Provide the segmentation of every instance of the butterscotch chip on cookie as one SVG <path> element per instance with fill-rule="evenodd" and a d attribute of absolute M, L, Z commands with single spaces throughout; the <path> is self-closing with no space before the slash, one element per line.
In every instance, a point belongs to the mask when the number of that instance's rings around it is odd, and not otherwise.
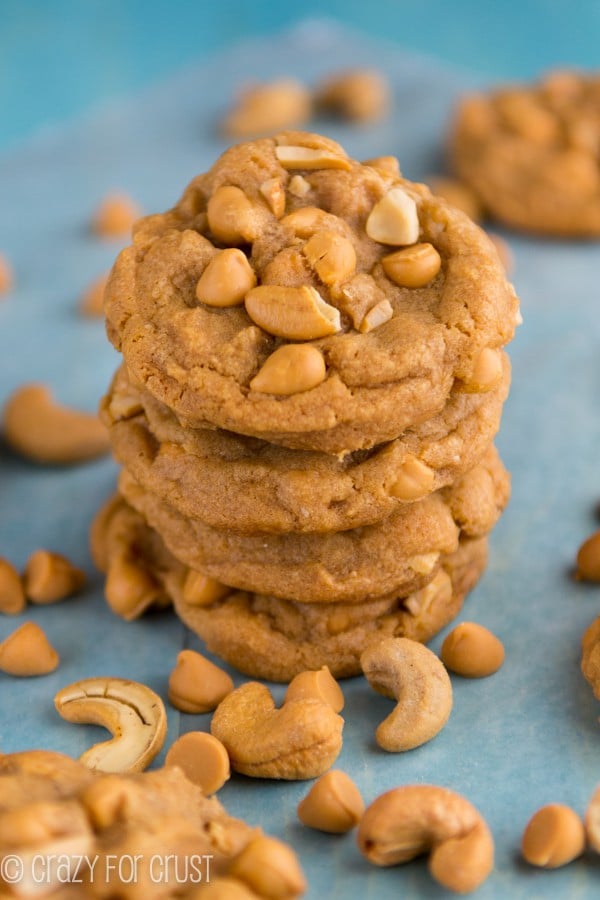
<path fill-rule="evenodd" d="M 114 454 L 142 487 L 167 502 L 185 517 L 200 518 L 211 526 L 242 532 L 337 531 L 372 524 L 392 514 L 402 503 L 411 503 L 455 481 L 479 461 L 497 432 L 510 378 L 509 356 L 502 354 L 502 380 L 488 393 L 453 391 L 444 407 L 435 417 L 408 430 L 394 440 L 368 451 L 357 451 L 342 458 L 315 451 L 294 450 L 218 429 L 185 429 L 171 411 L 151 394 L 132 384 L 124 366 L 119 369 L 102 406 L 102 417 L 109 430 Z M 409 477 L 417 462 L 422 465 L 418 479 Z"/>
<path fill-rule="evenodd" d="M 556 72 L 548 74 L 536 83 L 504 87 L 489 92 L 466 96 L 457 109 L 450 136 L 450 156 L 455 171 L 475 193 L 485 208 L 497 219 L 516 228 L 540 233 L 579 237 L 600 235 L 600 78 L 596 73 Z"/>
<path fill-rule="evenodd" d="M 204 882 L 231 884 L 226 876 L 234 874 L 237 860 L 261 832 L 228 815 L 216 798 L 209 798 L 175 766 L 130 776 L 93 774 L 86 766 L 60 754 L 38 750 L 0 756 L 0 858 L 20 859 L 22 867 L 17 896 L 32 896 L 40 892 L 35 869 L 36 854 L 40 860 L 64 859 L 63 870 L 45 868 L 44 893 L 63 898 L 93 898 L 126 896 L 134 882 L 136 896 L 193 898 L 205 895 L 198 885 L 199 874 Z M 228 893 L 213 895 L 249 898 L 272 896 L 253 889 L 245 891 L 245 881 L 235 874 L 234 888 Z M 65 879 L 67 860 L 77 863 L 77 877 Z M 14 896 L 9 883 L 1 896 Z M 119 862 L 127 860 L 127 873 Z M 160 883 L 156 878 L 160 867 Z"/>
<path fill-rule="evenodd" d="M 105 295 L 108 336 L 122 353 L 133 379 L 176 414 L 185 428 L 213 426 L 289 447 L 341 455 L 387 442 L 441 412 L 458 382 L 477 394 L 494 390 L 502 376 L 484 383 L 473 378 L 482 352 L 497 352 L 513 337 L 519 303 L 485 234 L 464 215 L 431 195 L 426 187 L 408 182 L 392 171 L 356 162 L 337 143 L 315 134 L 284 132 L 276 136 L 234 146 L 224 153 L 209 172 L 193 180 L 176 206 L 167 213 L 146 218 L 136 225 L 133 245 L 121 253 L 113 269 Z M 413 272 L 408 280 L 387 258 L 415 245 L 431 245 L 427 253 L 440 259 L 425 281 Z M 199 288 L 210 266 L 220 269 L 226 303 Z M 254 276 L 239 293 L 239 253 L 234 266 L 231 250 L 238 250 Z M 284 362 L 274 356 L 285 347 Z"/>

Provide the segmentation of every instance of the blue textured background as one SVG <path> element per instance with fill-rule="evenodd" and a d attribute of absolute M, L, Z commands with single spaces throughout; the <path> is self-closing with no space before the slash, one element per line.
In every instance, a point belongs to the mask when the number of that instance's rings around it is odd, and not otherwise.
<path fill-rule="evenodd" d="M 536 38 L 528 10 L 513 18 L 506 3 L 491 36 L 486 12 L 454 22 L 452 9 L 431 3 L 415 9 L 404 4 L 370 5 L 382 15 L 366 23 L 371 29 L 474 67 L 471 73 L 407 54 L 396 44 L 313 22 L 274 38 L 258 36 L 219 51 L 197 65 L 188 65 L 214 42 L 224 44 L 250 21 L 225 3 L 205 31 L 191 6 L 180 4 L 197 28 L 173 26 L 158 4 L 0 3 L 9 30 L 0 29 L 3 98 L 15 108 L 0 120 L 14 146 L 0 157 L 0 247 L 16 265 L 17 287 L 0 305 L 0 404 L 22 380 L 41 379 L 51 384 L 61 400 L 93 410 L 117 362 L 99 322 L 81 320 L 75 309 L 80 291 L 113 260 L 120 244 L 95 241 L 86 230 L 90 212 L 107 189 L 121 186 L 151 211 L 170 205 L 190 177 L 210 164 L 224 146 L 213 128 L 239 81 L 287 73 L 312 81 L 335 65 L 366 63 L 383 67 L 394 86 L 394 115 L 373 129 L 323 122 L 319 125 L 359 158 L 386 152 L 398 153 L 407 176 L 420 179 L 438 166 L 449 107 L 462 89 L 506 73 L 525 74 L 555 59 L 591 62 L 592 4 L 581 4 L 589 18 L 564 30 L 565 44 L 540 40 L 553 9 L 566 10 L 566 4 L 548 4 Z M 389 756 L 376 748 L 371 735 L 390 705 L 358 678 L 346 683 L 345 741 L 338 765 L 357 779 L 367 801 L 396 783 L 438 782 L 464 793 L 484 812 L 497 842 L 496 871 L 477 895 L 483 899 L 595 897 L 598 892 L 598 859 L 586 858 L 557 873 L 536 872 L 518 861 L 519 836 L 532 811 L 550 801 L 563 801 L 582 811 L 600 776 L 599 707 L 578 671 L 580 636 L 599 608 L 599 588 L 573 583 L 569 573 L 579 542 L 598 525 L 600 420 L 600 320 L 597 301 L 599 246 L 507 236 L 516 256 L 515 284 L 522 299 L 525 322 L 511 348 L 515 377 L 498 444 L 513 478 L 513 501 L 493 535 L 490 567 L 461 616 L 485 623 L 505 641 L 508 660 L 496 677 L 474 683 L 454 678 L 455 704 L 448 726 L 433 742 L 411 753 Z M 9 751 L 41 745 L 76 755 L 100 735 L 97 729 L 69 725 L 56 716 L 51 699 L 57 688 L 83 676 L 106 674 L 138 678 L 165 694 L 167 677 L 181 646 L 199 646 L 168 613 L 125 625 L 108 612 L 86 548 L 88 522 L 114 482 L 115 467 L 107 460 L 67 471 L 33 467 L 0 448 L 0 552 L 21 567 L 34 547 L 47 546 L 66 553 L 89 571 L 90 585 L 82 597 L 51 608 L 32 608 L 19 618 L 0 618 L 0 639 L 27 617 L 41 623 L 63 657 L 57 672 L 43 679 L 19 680 L 0 675 L 0 750 Z M 294 843 L 310 880 L 309 898 L 426 896 L 440 899 L 447 894 L 433 885 L 422 862 L 386 871 L 370 868 L 356 852 L 353 837 L 330 838 L 305 830 L 295 822 L 295 806 L 309 785 L 259 782 L 235 776 L 219 794 L 229 810 Z M 208 727 L 208 717 L 187 717 L 169 711 L 169 743 L 183 729 Z M 275 28 L 281 14 L 258 2 L 252 28 Z M 188 69 L 145 89 L 133 100 L 121 99 L 126 89 L 153 81 L 185 62 Z M 512 38 L 512 57 L 501 58 L 498 40 Z M 361 22 L 359 5 L 344 5 L 350 21 Z"/>

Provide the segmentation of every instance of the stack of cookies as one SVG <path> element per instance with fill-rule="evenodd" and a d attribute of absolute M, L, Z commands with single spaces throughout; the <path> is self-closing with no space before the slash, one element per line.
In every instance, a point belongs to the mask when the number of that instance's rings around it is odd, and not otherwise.
<path fill-rule="evenodd" d="M 302 670 L 327 664 L 336 677 L 356 674 L 363 647 L 376 635 L 404 635 L 425 641 L 452 619 L 486 566 L 488 535 L 509 498 L 509 478 L 493 446 L 510 380 L 508 359 L 503 349 L 519 320 L 518 301 L 488 237 L 464 215 L 402 177 L 392 156 L 358 164 L 335 142 L 311 133 L 290 132 L 229 148 L 209 172 L 194 179 L 175 208 L 137 223 L 133 243 L 117 259 L 105 295 L 108 336 L 125 358 L 101 407 L 116 457 L 123 464 L 117 498 L 109 503 L 95 522 L 92 544 L 97 562 L 107 573 L 106 597 L 115 610 L 130 619 L 151 604 L 173 602 L 179 615 L 216 653 L 251 676 L 286 681 Z"/>

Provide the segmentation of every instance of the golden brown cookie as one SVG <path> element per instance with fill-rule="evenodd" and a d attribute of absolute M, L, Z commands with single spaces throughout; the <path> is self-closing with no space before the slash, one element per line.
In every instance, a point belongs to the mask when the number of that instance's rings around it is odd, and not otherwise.
<path fill-rule="evenodd" d="M 398 439 L 369 451 L 357 451 L 341 459 L 321 452 L 293 450 L 217 429 L 184 429 L 171 411 L 147 392 L 133 386 L 124 367 L 119 369 L 103 405 L 102 418 L 109 428 L 114 453 L 142 487 L 155 494 L 185 516 L 200 518 L 211 526 L 245 532 L 318 531 L 337 531 L 371 524 L 392 514 L 400 506 L 451 483 L 479 461 L 497 432 L 503 403 L 509 390 L 510 368 L 508 356 L 503 353 L 504 377 L 490 393 L 452 392 L 446 405 L 435 417 L 403 433 Z M 424 467 L 405 485 L 401 479 L 416 464 Z"/>
<path fill-rule="evenodd" d="M 216 798 L 208 798 L 175 766 L 135 775 L 97 775 L 78 762 L 60 754 L 37 750 L 0 756 L 0 859 L 17 859 L 22 867 L 17 896 L 32 896 L 40 891 L 39 873 L 44 874 L 44 893 L 64 900 L 128 895 L 134 884 L 136 896 L 196 898 L 204 895 L 198 885 L 234 876 L 240 892 L 226 895 L 247 898 L 269 896 L 269 891 L 247 890 L 246 880 L 236 862 L 261 832 L 228 815 Z M 0 876 L 0 896 L 14 896 L 7 880 L 8 893 L 3 890 L 2 875 L 14 872 L 7 864 Z M 78 869 L 67 880 L 65 865 L 69 862 Z M 63 860 L 62 877 L 59 869 L 50 865 L 52 860 Z M 302 892 L 300 887 L 289 895 L 295 897 Z M 301 879 L 301 871 L 290 855 Z"/>
<path fill-rule="evenodd" d="M 404 596 L 393 593 L 385 597 L 359 603 L 305 604 L 235 590 L 205 605 L 190 604 L 184 600 L 183 588 L 190 571 L 167 550 L 160 538 L 122 498 L 117 499 L 115 517 L 123 540 L 129 530 L 138 549 L 140 565 L 162 585 L 163 603 L 169 598 L 174 601 L 176 610 L 185 623 L 202 637 L 208 648 L 249 676 L 286 682 L 302 671 L 327 665 L 338 678 L 360 673 L 360 654 L 368 642 L 379 635 L 403 635 L 426 642 L 457 614 L 465 596 L 473 587 L 484 570 L 487 560 L 487 540 L 483 538 L 463 538 L 454 553 L 443 556 L 438 571 L 424 588 Z"/>
<path fill-rule="evenodd" d="M 209 172 L 194 179 L 172 211 L 145 219 L 136 226 L 134 244 L 119 255 L 106 289 L 105 304 L 109 337 L 145 390 L 174 410 L 186 427 L 211 425 L 292 447 L 341 454 L 379 444 L 432 417 L 443 408 L 456 380 L 472 393 L 490 391 L 502 378 L 499 350 L 513 337 L 519 303 L 485 234 L 465 216 L 431 195 L 425 187 L 353 160 L 332 140 L 301 132 L 285 132 L 275 137 L 234 146 L 224 153 Z"/>
<path fill-rule="evenodd" d="M 529 231 L 566 236 L 599 236 L 600 230 L 600 75 L 555 70 L 534 84 L 503 87 L 485 94 L 470 95 L 463 100 L 457 110 L 450 137 L 451 162 L 456 172 L 475 192 L 482 203 L 493 216 L 506 224 Z"/>
<path fill-rule="evenodd" d="M 376 524 L 346 531 L 324 533 L 238 534 L 226 529 L 215 529 L 199 520 L 186 518 L 154 495 L 142 489 L 124 469 L 118 486 L 123 495 L 159 533 L 172 553 L 184 563 L 223 583 L 245 590 L 305 602 L 325 603 L 332 601 L 360 602 L 394 592 L 410 593 L 431 579 L 439 563 L 439 553 L 452 553 L 457 547 L 459 531 L 452 514 L 453 501 L 461 520 L 463 534 L 480 537 L 492 528 L 508 500 L 509 479 L 495 450 L 492 446 L 482 462 L 460 480 L 456 497 L 452 486 L 413 504 L 404 504 L 391 516 Z"/>

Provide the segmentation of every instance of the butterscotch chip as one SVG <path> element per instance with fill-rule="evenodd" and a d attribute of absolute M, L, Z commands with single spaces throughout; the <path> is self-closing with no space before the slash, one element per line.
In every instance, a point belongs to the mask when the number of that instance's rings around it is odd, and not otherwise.
<path fill-rule="evenodd" d="M 317 387 L 326 377 L 326 367 L 324 359 L 320 351 L 312 345 L 296 344 L 287 344 L 280 347 L 269 356 L 257 374 L 250 383 L 250 388 L 255 391 L 270 393 L 282 396 L 298 393 Z"/>
<path fill-rule="evenodd" d="M 75 566 L 65 557 L 60 554 L 41 549 L 34 552 L 27 562 L 23 578 L 25 594 L 33 602 L 39 604 L 52 603 L 61 600 L 78 592 L 85 583 L 86 577 L 84 572 Z"/>
<path fill-rule="evenodd" d="M 178 654 L 176 667 L 170 674 L 168 692 L 170 702 L 178 709 L 187 713 L 197 714 L 204 713 L 214 710 L 218 705 L 234 688 L 233 682 L 229 675 L 201 654 L 191 650 L 183 650 Z"/>
<path fill-rule="evenodd" d="M 104 293 L 109 275 L 105 273 L 93 281 L 84 292 L 80 300 L 78 308 L 82 315 L 92 317 L 101 317 L 103 314 L 103 307 Z"/>
<path fill-rule="evenodd" d="M 297 814 L 301 822 L 309 827 L 325 832 L 339 834 L 348 832 L 357 825 L 364 811 L 364 802 L 357 787 L 347 774 L 339 770 L 331 770 L 319 778 L 297 807 Z"/>
<path fill-rule="evenodd" d="M 58 667 L 59 656 L 49 642 L 43 630 L 33 622 L 26 622 L 18 628 L 0 644 L 0 670 L 11 675 L 24 677 L 48 674 Z"/>
<path fill-rule="evenodd" d="M 576 560 L 577 568 L 577 577 L 583 580 L 598 582 L 600 581 L 600 530 L 593 534 L 583 542 L 578 551 Z"/>
<path fill-rule="evenodd" d="M 315 697 L 328 703 L 336 713 L 341 712 L 344 706 L 344 696 L 340 687 L 327 666 L 323 666 L 319 671 L 307 671 L 300 673 L 293 678 L 289 685 L 285 695 L 284 702 L 295 699 L 310 697 Z"/>
<path fill-rule="evenodd" d="M 409 456 L 403 462 L 397 478 L 391 488 L 392 495 L 407 501 L 412 501 L 420 499 L 430 493 L 433 483 L 433 471 L 419 459 Z"/>
<path fill-rule="evenodd" d="M 441 257 L 431 243 L 421 243 L 401 250 L 382 258 L 382 266 L 387 276 L 398 285 L 411 288 L 425 287 L 438 273 L 441 266 Z"/>
<path fill-rule="evenodd" d="M 455 383 L 469 377 L 476 354 L 486 347 L 503 347 L 513 335 L 518 302 L 486 237 L 458 211 L 432 196 L 424 185 L 410 183 L 391 171 L 353 161 L 335 141 L 306 132 L 282 132 L 275 136 L 232 146 L 187 188 L 180 202 L 169 212 L 138 222 L 133 247 L 124 250 L 112 271 L 106 294 L 107 327 L 110 340 L 122 352 L 134 381 L 177 414 L 187 428 L 212 426 L 296 449 L 317 450 L 339 456 L 380 445 L 440 413 Z M 281 343 L 310 341 L 326 360 L 328 376 L 306 397 L 303 391 L 283 395 L 249 390 L 250 382 Z M 209 263 L 224 248 L 240 248 L 253 271 L 257 284 L 246 293 L 244 303 L 216 310 L 196 300 L 195 289 Z M 381 259 L 394 250 L 417 243 L 430 244 L 442 260 L 440 274 L 420 289 L 418 305 L 382 272 Z"/>
<path fill-rule="evenodd" d="M 235 306 L 243 303 L 245 295 L 256 285 L 256 276 L 243 252 L 235 248 L 228 248 L 217 253 L 209 263 L 199 279 L 196 288 L 196 296 L 199 301 L 213 307 L 224 308 Z"/>
<path fill-rule="evenodd" d="M 209 733 L 196 731 L 187 733 L 178 738 L 171 746 L 165 757 L 165 766 L 179 766 L 190 781 L 200 787 L 205 795 L 209 796 L 217 792 L 230 777 L 230 767 L 228 754 L 222 743 Z"/>
<path fill-rule="evenodd" d="M 521 852 L 526 861 L 535 866 L 552 869 L 568 864 L 583 853 L 585 846 L 585 832 L 582 820 L 571 808 L 562 804 L 550 804 L 539 809 L 528 822 L 522 837 Z"/>
<path fill-rule="evenodd" d="M 190 570 L 185 580 L 183 587 L 183 596 L 187 604 L 198 606 L 207 606 L 217 601 L 227 595 L 231 590 L 231 588 L 198 571 Z"/>
<path fill-rule="evenodd" d="M 480 202 L 495 218 L 513 227 L 545 234 L 572 236 L 600 236 L 600 172 L 598 166 L 600 147 L 600 77 L 595 73 L 560 72 L 555 80 L 552 72 L 536 83 L 501 87 L 490 92 L 467 96 L 458 107 L 450 136 L 451 157 L 455 172 L 475 193 Z"/>
<path fill-rule="evenodd" d="M 13 274 L 12 269 L 8 261 L 4 255 L 0 253 L 0 296 L 7 293 L 12 289 L 13 283 Z"/>
<path fill-rule="evenodd" d="M 491 390 L 497 384 L 501 377 L 502 373 L 502 364 L 499 351 L 492 348 L 484 348 L 475 361 L 471 374 L 464 382 L 464 389 L 475 392 Z"/>
<path fill-rule="evenodd" d="M 457 674 L 467 677 L 475 678 L 486 677 L 496 672 L 503 664 L 505 653 L 503 644 L 493 633 L 486 628 L 476 623 L 470 622 L 463 622 L 454 628 L 445 638 L 441 648 L 440 656 L 446 667 Z"/>
<path fill-rule="evenodd" d="M 9 614 L 18 614 L 25 608 L 26 602 L 22 582 L 18 572 L 12 564 L 7 560 L 0 557 L 0 613 Z"/>
<path fill-rule="evenodd" d="M 260 896 L 280 900 L 301 895 L 306 889 L 306 883 L 295 854 L 288 846 L 273 838 L 259 836 L 249 842 L 242 852 L 233 862 L 229 870 L 230 874 L 245 883 Z"/>
<path fill-rule="evenodd" d="M 595 852 L 600 854 L 600 787 L 597 787 L 591 797 L 586 810 L 584 820 L 587 840 Z"/>
<path fill-rule="evenodd" d="M 103 200 L 94 214 L 92 221 L 92 230 L 100 236 L 109 238 L 126 236 L 130 234 L 133 224 L 141 215 L 140 209 L 130 197 L 124 194 L 111 194 Z"/>

